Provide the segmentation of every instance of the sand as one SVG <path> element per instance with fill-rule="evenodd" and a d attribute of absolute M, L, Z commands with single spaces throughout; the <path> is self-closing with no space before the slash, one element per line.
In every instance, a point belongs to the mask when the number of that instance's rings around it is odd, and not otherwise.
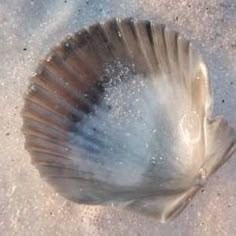
<path fill-rule="evenodd" d="M 82 27 L 100 20 L 104 20 L 114 16 L 124 17 L 131 16 L 142 19 L 150 19 L 160 22 L 167 23 L 184 34 L 188 38 L 192 39 L 202 52 L 206 61 L 209 71 L 214 100 L 214 114 L 223 115 L 236 129 L 236 0 L 210 0 L 206 1 L 198 0 L 187 1 L 161 0 L 77 0 L 37 0 L 33 1 L 27 0 L 0 0 L 0 131 L 0 235 L 7 235 L 149 235 L 187 235 L 219 235 L 236 235 L 236 209 L 235 205 L 236 197 L 236 154 L 210 179 L 207 185 L 193 200 L 182 214 L 172 222 L 164 225 L 159 223 L 154 219 L 147 218 L 136 214 L 120 210 L 101 207 L 91 207 L 74 204 L 62 198 L 40 179 L 39 174 L 30 163 L 30 157 L 24 149 L 24 140 L 21 130 L 22 120 L 20 114 L 23 103 L 23 95 L 28 83 L 28 79 L 32 74 L 38 62 L 48 51 L 53 45 L 70 33 L 77 31 Z"/>

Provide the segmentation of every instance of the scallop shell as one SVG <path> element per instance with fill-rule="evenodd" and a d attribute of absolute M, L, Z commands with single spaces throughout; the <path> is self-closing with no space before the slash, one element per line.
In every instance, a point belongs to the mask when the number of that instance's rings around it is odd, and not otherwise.
<path fill-rule="evenodd" d="M 68 37 L 51 51 L 45 60 L 41 61 L 26 93 L 23 114 L 23 131 L 26 142 L 26 148 L 29 152 L 33 163 L 39 171 L 41 176 L 66 198 L 78 203 L 110 205 L 132 210 L 158 219 L 163 222 L 173 218 L 180 213 L 194 195 L 206 182 L 207 178 L 231 156 L 236 148 L 236 136 L 232 128 L 221 118 L 210 119 L 211 100 L 207 70 L 201 56 L 188 40 L 184 39 L 179 33 L 169 30 L 166 26 L 147 21 L 138 21 L 131 19 L 115 19 L 93 25 Z"/>

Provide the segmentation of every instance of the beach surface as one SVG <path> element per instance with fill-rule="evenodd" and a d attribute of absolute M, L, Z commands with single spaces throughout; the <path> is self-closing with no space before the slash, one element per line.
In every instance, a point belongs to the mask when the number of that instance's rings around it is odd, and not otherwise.
<path fill-rule="evenodd" d="M 67 35 L 98 21 L 108 19 L 112 17 L 127 17 L 131 16 L 140 19 L 147 19 L 167 24 L 179 31 L 186 37 L 194 42 L 202 53 L 209 70 L 209 74 L 214 101 L 214 115 L 223 115 L 236 130 L 236 0 L 192 0 L 170 1 L 160 0 L 71 0 L 14 0 L 8 1 L 0 0 L 0 166 L 0 232 L 1 236 L 16 235 L 94 235 L 99 236 L 122 235 L 133 236 L 137 235 L 176 236 L 229 236 L 236 235 L 236 170 L 236 154 L 211 177 L 205 187 L 198 193 L 180 216 L 168 224 L 160 224 L 155 219 L 149 218 L 133 213 L 111 208 L 78 205 L 68 201 L 60 196 L 40 178 L 38 173 L 30 162 L 30 156 L 24 149 L 24 138 L 21 132 L 22 120 L 20 113 L 23 105 L 23 94 L 38 63 L 48 52 L 50 48 L 60 41 Z"/>

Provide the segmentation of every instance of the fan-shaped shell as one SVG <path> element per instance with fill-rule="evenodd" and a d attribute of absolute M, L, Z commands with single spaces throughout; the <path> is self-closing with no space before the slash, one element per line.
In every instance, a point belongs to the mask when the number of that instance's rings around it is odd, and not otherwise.
<path fill-rule="evenodd" d="M 136 21 L 132 19 L 113 19 L 103 23 L 95 24 L 67 38 L 52 50 L 45 60 L 41 62 L 26 94 L 23 112 L 23 130 L 26 141 L 26 147 L 32 157 L 32 161 L 42 176 L 59 192 L 68 199 L 79 203 L 113 205 L 137 211 L 166 221 L 179 213 L 211 174 L 230 157 L 236 148 L 236 140 L 234 132 L 222 118 L 209 121 L 209 111 L 211 100 L 206 67 L 201 57 L 189 41 L 183 39 L 179 33 L 169 30 L 165 26 L 146 21 Z"/>

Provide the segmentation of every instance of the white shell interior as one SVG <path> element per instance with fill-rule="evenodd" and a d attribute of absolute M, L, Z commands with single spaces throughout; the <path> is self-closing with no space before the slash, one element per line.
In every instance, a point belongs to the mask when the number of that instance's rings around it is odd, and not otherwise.
<path fill-rule="evenodd" d="M 77 124 L 78 134 L 74 133 L 71 137 L 71 152 L 69 156 L 78 155 L 73 149 L 73 145 L 77 144 L 81 149 L 81 155 L 85 155 L 89 159 L 94 159 L 101 163 L 105 163 L 105 170 L 110 171 L 112 174 L 108 180 L 111 184 L 115 184 L 123 186 L 140 186 L 149 167 L 157 170 L 149 170 L 151 175 L 155 172 L 154 183 L 156 178 L 162 179 L 162 187 L 155 183 L 157 188 L 161 187 L 165 189 L 166 182 L 169 181 L 169 188 L 176 189 L 177 185 L 181 188 L 185 188 L 192 184 L 193 179 L 198 173 L 203 161 L 201 156 L 196 156 L 193 145 L 199 142 L 202 137 L 201 122 L 199 115 L 193 110 L 190 97 L 182 87 L 177 84 L 174 88 L 169 82 L 169 78 L 146 78 L 140 75 L 132 75 L 128 67 L 118 62 L 120 73 L 114 76 L 111 71 L 115 69 L 113 65 L 106 68 L 111 79 L 105 86 L 105 91 L 103 100 L 99 106 L 95 106 L 95 112 L 84 117 L 83 120 Z M 94 154 L 82 152 L 88 148 L 94 148 Z M 82 170 L 88 169 L 87 163 L 83 168 L 83 162 L 78 161 Z M 100 173 L 101 181 L 107 181 L 107 176 Z M 79 134 L 80 132 L 91 137 L 89 141 Z M 165 77 L 167 75 L 155 75 Z"/>

